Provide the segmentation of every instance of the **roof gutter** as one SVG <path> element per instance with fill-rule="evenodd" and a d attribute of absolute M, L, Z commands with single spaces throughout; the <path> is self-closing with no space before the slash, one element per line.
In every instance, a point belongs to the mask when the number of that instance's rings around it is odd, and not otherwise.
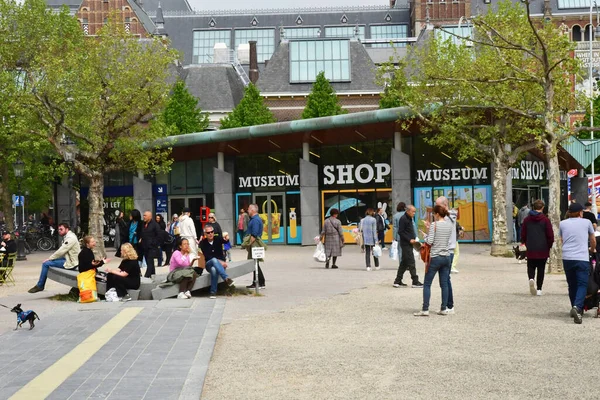
<path fill-rule="evenodd" d="M 396 107 L 398 108 L 383 109 L 333 116 L 260 125 L 247 127 L 226 129 L 193 133 L 167 137 L 159 140 L 155 143 L 160 147 L 181 147 L 193 145 L 223 142 L 281 135 L 300 132 L 313 131 L 384 122 L 390 122 L 411 117 L 415 114 L 406 107 Z"/>

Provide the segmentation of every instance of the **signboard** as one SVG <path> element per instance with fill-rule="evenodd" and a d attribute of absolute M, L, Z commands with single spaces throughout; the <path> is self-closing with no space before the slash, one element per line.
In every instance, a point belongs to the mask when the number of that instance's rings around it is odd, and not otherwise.
<path fill-rule="evenodd" d="M 581 70 L 576 79 L 575 90 L 583 93 L 589 97 L 590 95 L 590 89 L 595 91 L 593 95 L 595 98 L 597 91 L 597 85 L 595 84 L 600 78 L 600 73 L 599 69 L 600 65 L 600 49 L 594 43 L 592 54 L 592 73 L 593 79 L 590 83 L 589 74 L 590 58 L 589 45 L 589 41 L 579 42 L 575 51 L 575 58 L 581 61 Z"/>
<path fill-rule="evenodd" d="M 155 207 L 155 212 L 158 213 L 167 213 L 167 197 L 165 196 L 161 196 L 156 198 Z"/>
<path fill-rule="evenodd" d="M 13 207 L 20 207 L 24 205 L 24 196 L 20 196 L 12 195 L 12 199 Z"/>
<path fill-rule="evenodd" d="M 248 188 L 271 187 L 282 187 L 299 186 L 299 175 L 272 175 L 268 176 L 259 176 L 239 177 L 238 186 L 240 188 Z"/>
<path fill-rule="evenodd" d="M 166 196 L 167 194 L 167 185 L 165 184 L 155 184 L 157 185 L 153 185 L 153 194 L 156 196 Z"/>
<path fill-rule="evenodd" d="M 473 167 L 474 168 L 457 168 L 437 169 L 417 170 L 417 182 L 429 182 L 454 181 L 483 180 L 488 179 L 488 167 L 477 168 Z"/>
<path fill-rule="evenodd" d="M 391 172 L 391 166 L 387 163 L 375 163 L 374 165 L 366 164 L 362 164 L 355 166 L 351 164 L 341 165 L 327 165 L 323 167 L 323 185 L 335 185 L 362 183 L 369 183 L 373 182 L 378 183 L 384 183 L 385 181 L 384 177 L 388 176 Z"/>
<path fill-rule="evenodd" d="M 255 259 L 264 259 L 265 250 L 264 247 L 253 247 L 252 250 L 252 258 Z"/>

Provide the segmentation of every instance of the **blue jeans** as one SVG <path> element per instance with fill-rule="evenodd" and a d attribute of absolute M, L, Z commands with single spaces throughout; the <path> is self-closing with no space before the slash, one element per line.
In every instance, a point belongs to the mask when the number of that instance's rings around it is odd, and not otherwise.
<path fill-rule="evenodd" d="M 563 265 L 568 285 L 568 289 L 571 306 L 576 306 L 579 310 L 583 311 L 585 298 L 587 291 L 589 272 L 589 261 L 571 260 L 563 260 Z"/>
<path fill-rule="evenodd" d="M 215 258 L 213 258 L 206 262 L 206 267 L 207 271 L 211 274 L 211 286 L 210 293 L 214 295 L 217 291 L 217 287 L 219 275 L 225 281 L 228 277 L 220 261 Z"/>
<path fill-rule="evenodd" d="M 63 258 L 57 258 L 59 259 L 45 261 L 42 265 L 42 269 L 41 271 L 39 280 L 36 286 L 44 290 L 47 277 L 48 273 L 48 269 L 51 267 L 64 269 L 64 265 L 67 259 Z"/>
<path fill-rule="evenodd" d="M 449 272 L 448 277 L 448 297 L 447 308 L 454 308 L 453 293 L 451 281 L 451 275 Z M 454 258 L 454 254 L 455 253 L 451 252 L 449 257 L 450 259 L 450 270 L 453 263 Z"/>
<path fill-rule="evenodd" d="M 439 256 L 431 258 L 431 259 L 428 271 L 425 275 L 423 293 L 423 304 L 422 311 L 429 311 L 429 304 L 431 293 L 431 285 L 436 274 L 439 272 L 439 279 L 442 295 L 442 299 L 441 310 L 445 310 L 447 308 L 448 300 L 448 286 L 450 270 L 450 256 Z"/>

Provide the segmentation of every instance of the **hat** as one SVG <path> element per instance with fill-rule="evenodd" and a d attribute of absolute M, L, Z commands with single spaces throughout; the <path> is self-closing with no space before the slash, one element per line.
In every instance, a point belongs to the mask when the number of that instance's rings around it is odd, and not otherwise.
<path fill-rule="evenodd" d="M 182 211 L 182 213 L 188 213 L 190 212 L 190 208 L 188 207 L 184 207 Z"/>
<path fill-rule="evenodd" d="M 9 234 L 10 236 L 11 232 L 7 231 L 2 231 L 1 235 L 3 236 Z"/>
<path fill-rule="evenodd" d="M 570 213 L 574 213 L 583 211 L 583 207 L 581 204 L 577 203 L 571 203 L 568 210 Z"/>

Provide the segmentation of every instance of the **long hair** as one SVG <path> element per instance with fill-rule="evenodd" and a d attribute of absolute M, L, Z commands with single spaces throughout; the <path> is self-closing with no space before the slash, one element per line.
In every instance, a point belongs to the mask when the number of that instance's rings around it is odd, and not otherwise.
<path fill-rule="evenodd" d="M 436 214 L 440 215 L 443 218 L 449 215 L 447 209 L 443 206 L 439 205 L 435 205 L 433 209 L 433 213 Z"/>
<path fill-rule="evenodd" d="M 128 260 L 136 260 L 138 259 L 138 255 L 136 251 L 133 246 L 129 243 L 124 243 L 121 247 L 121 255 L 123 259 Z"/>
<path fill-rule="evenodd" d="M 141 214 L 139 210 L 135 209 L 133 209 L 130 213 L 131 218 L 132 216 L 133 221 L 137 221 L 137 222 L 141 221 Z"/>

